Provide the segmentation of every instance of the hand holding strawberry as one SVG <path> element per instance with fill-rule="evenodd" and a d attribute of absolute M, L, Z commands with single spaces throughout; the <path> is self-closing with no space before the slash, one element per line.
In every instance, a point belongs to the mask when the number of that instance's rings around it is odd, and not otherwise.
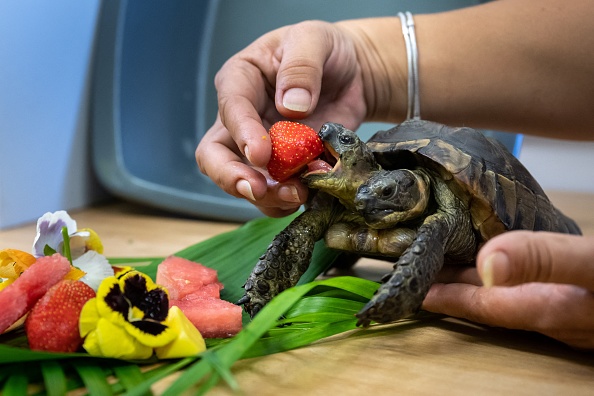
<path fill-rule="evenodd" d="M 310 162 L 319 156 L 324 150 L 323 144 L 315 130 L 303 124 L 289 121 L 279 121 L 272 125 L 269 131 L 272 147 L 272 155 L 267 167 L 269 173 L 272 178 L 280 182 L 284 181 L 296 174 L 305 167 Z"/>

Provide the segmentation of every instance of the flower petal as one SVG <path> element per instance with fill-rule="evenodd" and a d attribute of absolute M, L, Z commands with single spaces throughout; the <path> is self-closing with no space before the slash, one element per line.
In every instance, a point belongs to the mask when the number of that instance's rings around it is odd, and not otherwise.
<path fill-rule="evenodd" d="M 88 333 L 84 339 L 83 348 L 92 356 L 103 356 L 103 353 L 101 349 L 98 333 L 94 330 Z"/>
<path fill-rule="evenodd" d="M 153 353 L 153 349 L 140 343 L 130 335 L 121 327 L 104 318 L 100 318 L 97 324 L 97 328 L 86 337 L 83 346 L 90 354 L 96 354 L 100 350 L 100 356 L 123 359 L 147 359 L 151 357 Z"/>
<path fill-rule="evenodd" d="M 104 256 L 92 250 L 89 250 L 81 256 L 73 261 L 73 265 L 81 270 L 85 272 L 85 274 L 80 280 L 88 285 L 97 292 L 100 284 L 106 278 L 114 275 L 114 271 L 112 267 Z"/>
<path fill-rule="evenodd" d="M 44 256 L 44 250 L 47 245 L 55 251 L 61 253 L 59 246 L 62 241 L 63 243 L 62 230 L 63 227 L 67 227 L 68 233 L 69 234 L 76 232 L 77 228 L 76 221 L 71 218 L 66 211 L 58 211 L 53 213 L 48 212 L 38 219 L 37 224 L 37 233 L 33 245 L 33 255 L 36 257 L 40 257 Z"/>
<path fill-rule="evenodd" d="M 81 337 L 84 338 L 95 329 L 100 318 L 99 313 L 97 309 L 97 298 L 92 298 L 86 302 L 81 311 L 79 318 L 79 332 Z"/>
<path fill-rule="evenodd" d="M 90 237 L 90 233 L 78 231 L 68 236 L 70 237 L 70 249 L 71 255 L 73 260 L 77 259 L 89 250 L 86 246 L 86 242 Z M 59 249 L 63 249 L 63 243 L 60 243 Z"/>
<path fill-rule="evenodd" d="M 164 321 L 167 318 L 169 306 L 169 299 L 166 289 L 158 286 L 154 283 L 150 277 L 138 271 L 131 271 L 120 278 L 120 284 L 126 296 L 130 301 L 132 305 L 138 308 L 144 313 L 145 319 L 149 319 L 160 322 Z"/>
<path fill-rule="evenodd" d="M 0 251 L 0 278 L 6 278 L 15 279 L 32 264 L 36 261 L 36 258 L 30 254 L 26 252 L 14 249 L 5 249 Z"/>
<path fill-rule="evenodd" d="M 124 326 L 127 332 L 141 343 L 151 347 L 159 347 L 167 344 L 174 340 L 177 335 L 177 333 L 164 323 L 147 320 L 139 320 L 141 321 L 127 322 Z"/>
<path fill-rule="evenodd" d="M 97 233 L 93 230 L 89 228 L 83 228 L 70 235 L 70 249 L 73 260 L 74 260 L 81 256 L 88 251 L 93 250 L 100 254 L 103 254 L 103 246 L 101 241 Z M 62 250 L 62 244 L 58 247 Z"/>
<path fill-rule="evenodd" d="M 164 322 L 167 318 L 169 307 L 169 300 L 166 290 L 156 285 L 150 277 L 138 271 L 129 271 L 119 278 L 120 286 L 123 291 L 126 298 L 134 308 L 129 311 L 129 319 L 125 325 L 126 330 L 142 343 L 153 347 L 157 347 L 165 345 L 173 340 L 177 334 L 168 326 Z M 144 315 L 141 320 L 136 318 L 141 315 L 132 313 L 137 310 L 141 311 Z"/>
<path fill-rule="evenodd" d="M 119 280 L 115 277 L 108 277 L 103 280 L 97 291 L 97 309 L 100 316 L 123 327 L 127 317 L 128 311 L 132 308 L 129 302 L 125 297 L 120 287 Z"/>
<path fill-rule="evenodd" d="M 15 281 L 13 280 L 15 279 L 9 279 L 5 280 L 4 279 L 1 283 L 0 281 L 0 291 L 7 287 L 8 286 Z"/>
<path fill-rule="evenodd" d="M 65 275 L 63 279 L 68 280 L 80 280 L 84 275 L 85 277 L 85 272 L 73 266 L 71 266 L 70 271 Z"/>
<path fill-rule="evenodd" d="M 86 246 L 87 250 L 93 250 L 99 253 L 99 254 L 103 254 L 103 246 L 101 240 L 98 235 L 93 229 L 88 228 L 84 228 L 78 231 L 79 232 L 83 232 L 88 233 L 88 236 L 86 240 Z"/>

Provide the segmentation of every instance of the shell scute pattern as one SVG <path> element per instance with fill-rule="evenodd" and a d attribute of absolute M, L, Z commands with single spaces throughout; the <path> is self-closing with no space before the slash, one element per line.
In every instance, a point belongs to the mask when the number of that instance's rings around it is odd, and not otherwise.
<path fill-rule="evenodd" d="M 555 230 L 556 222 L 551 220 L 557 216 L 543 190 L 526 169 L 500 142 L 484 136 L 469 128 L 453 128 L 423 121 L 406 122 L 406 128 L 397 127 L 390 130 L 377 132 L 367 144 L 375 152 L 381 165 L 389 169 L 395 165 L 401 166 L 399 156 L 403 156 L 408 159 L 401 161 L 410 161 L 405 152 L 414 154 L 413 163 L 405 165 L 427 167 L 438 173 L 444 180 L 449 181 L 450 187 L 462 200 L 469 202 L 473 223 L 485 240 L 507 230 L 520 229 Z"/>

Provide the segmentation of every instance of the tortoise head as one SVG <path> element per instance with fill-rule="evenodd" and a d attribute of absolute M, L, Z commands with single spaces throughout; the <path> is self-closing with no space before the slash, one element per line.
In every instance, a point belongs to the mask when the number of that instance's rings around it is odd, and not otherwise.
<path fill-rule="evenodd" d="M 401 222 L 413 219 L 423 214 L 428 204 L 430 195 L 429 178 L 423 171 L 404 169 L 384 170 L 377 172 L 358 188 L 354 201 L 356 209 L 364 218 L 366 223 L 373 228 L 390 228 Z"/>
<path fill-rule="evenodd" d="M 326 158 L 331 165 L 324 161 L 324 165 L 316 164 L 311 164 L 308 172 L 302 176 L 302 180 L 309 187 L 324 191 L 338 198 L 345 206 L 352 207 L 355 194 L 359 185 L 369 178 L 371 174 L 381 169 L 377 163 L 372 152 L 362 140 L 352 131 L 339 124 L 333 123 L 325 123 L 318 133 L 326 149 Z"/>

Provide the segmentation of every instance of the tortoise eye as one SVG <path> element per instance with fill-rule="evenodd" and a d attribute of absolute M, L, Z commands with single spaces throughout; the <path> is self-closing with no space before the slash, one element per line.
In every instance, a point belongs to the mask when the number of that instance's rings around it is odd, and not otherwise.
<path fill-rule="evenodd" d="M 342 144 L 346 145 L 350 145 L 354 143 L 355 140 L 354 139 L 351 135 L 345 134 L 341 134 L 339 138 L 339 142 Z"/>
<path fill-rule="evenodd" d="M 382 189 L 382 197 L 386 198 L 392 196 L 394 192 L 394 190 L 392 186 L 387 186 Z"/>

